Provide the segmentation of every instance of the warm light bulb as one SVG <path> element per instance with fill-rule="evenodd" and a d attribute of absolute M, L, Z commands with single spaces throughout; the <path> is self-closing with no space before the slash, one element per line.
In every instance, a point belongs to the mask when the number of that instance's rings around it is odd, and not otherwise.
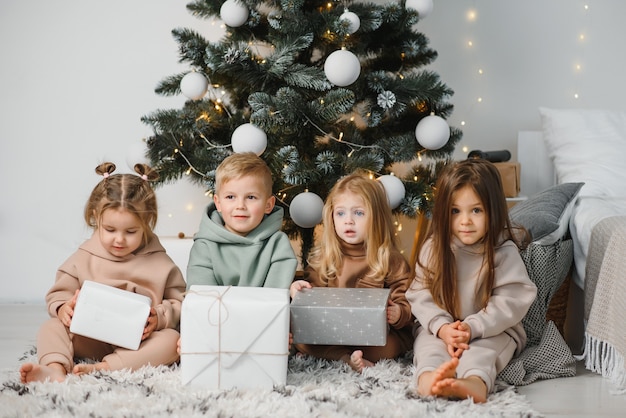
<path fill-rule="evenodd" d="M 481 98 L 483 97 L 478 97 L 477 102 L 480 103 L 481 103 L 483 99 Z"/>
<path fill-rule="evenodd" d="M 476 20 L 476 11 L 474 10 L 469 10 L 467 14 L 467 17 L 468 21 L 472 21 Z"/>
<path fill-rule="evenodd" d="M 465 121 L 462 121 L 460 122 L 461 126 L 465 126 L 466 121 L 465 123 Z"/>
<path fill-rule="evenodd" d="M 469 148 L 467 146 L 463 146 L 462 149 L 462 150 L 464 153 L 468 153 L 469 152 Z"/>
<path fill-rule="evenodd" d="M 578 99 L 579 97 L 578 93 L 574 93 L 574 99 Z"/>
<path fill-rule="evenodd" d="M 483 70 L 481 69 L 479 69 L 478 72 L 479 75 L 482 75 L 483 74 Z"/>
<path fill-rule="evenodd" d="M 472 41 L 468 41 L 468 46 L 471 47 L 473 46 L 473 42 Z"/>

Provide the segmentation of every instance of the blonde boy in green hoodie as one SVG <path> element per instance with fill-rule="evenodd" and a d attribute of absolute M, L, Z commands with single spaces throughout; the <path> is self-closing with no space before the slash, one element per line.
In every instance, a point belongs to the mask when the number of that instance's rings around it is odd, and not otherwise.
<path fill-rule="evenodd" d="M 293 280 L 297 266 L 297 260 L 287 235 L 281 231 L 283 220 L 283 208 L 275 206 L 275 197 L 272 192 L 272 178 L 270 170 L 266 163 L 254 153 L 234 153 L 223 160 L 216 170 L 216 176 L 214 200 L 203 213 L 198 232 L 194 237 L 194 243 L 191 249 L 187 271 L 187 290 L 193 285 L 222 285 L 283 288 L 288 289 Z"/>

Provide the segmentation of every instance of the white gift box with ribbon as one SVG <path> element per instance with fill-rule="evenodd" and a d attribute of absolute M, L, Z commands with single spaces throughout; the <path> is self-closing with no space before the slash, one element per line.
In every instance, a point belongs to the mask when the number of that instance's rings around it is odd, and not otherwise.
<path fill-rule="evenodd" d="M 181 315 L 181 380 L 184 385 L 188 385 L 219 389 L 240 388 L 269 388 L 286 384 L 288 356 L 289 308 L 289 294 L 287 289 L 225 286 L 209 286 L 193 285 L 188 291 L 183 301 Z"/>
<path fill-rule="evenodd" d="M 141 342 L 141 338 L 150 312 L 151 300 L 148 296 L 138 294 L 93 281 L 85 281 L 80 289 L 70 327 L 70 332 L 117 346 L 133 350 L 137 350 Z"/>

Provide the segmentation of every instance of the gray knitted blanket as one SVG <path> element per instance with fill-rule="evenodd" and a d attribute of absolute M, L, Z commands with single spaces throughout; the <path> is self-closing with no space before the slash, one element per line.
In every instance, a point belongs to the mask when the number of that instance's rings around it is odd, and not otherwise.
<path fill-rule="evenodd" d="M 592 231 L 586 266 L 585 289 L 585 348 L 583 356 L 586 368 L 601 374 L 615 384 L 617 393 L 626 393 L 626 371 L 624 361 L 626 357 L 626 333 L 624 329 L 624 318 L 626 318 L 626 215 L 606 218 L 598 223 Z"/>

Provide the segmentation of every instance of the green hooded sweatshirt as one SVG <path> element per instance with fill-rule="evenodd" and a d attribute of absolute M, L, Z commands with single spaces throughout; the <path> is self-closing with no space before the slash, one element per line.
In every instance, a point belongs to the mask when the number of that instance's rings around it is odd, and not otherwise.
<path fill-rule="evenodd" d="M 263 287 L 282 288 L 288 289 L 293 281 L 297 266 L 297 260 L 287 235 L 281 231 L 284 210 L 280 207 L 275 207 L 270 214 L 266 215 L 261 223 L 245 237 L 232 233 L 226 229 L 222 218 L 216 209 L 215 204 L 211 203 L 203 214 L 198 232 L 194 237 L 194 243 L 191 249 L 187 271 L 187 290 L 193 285 L 203 285 Z"/>

